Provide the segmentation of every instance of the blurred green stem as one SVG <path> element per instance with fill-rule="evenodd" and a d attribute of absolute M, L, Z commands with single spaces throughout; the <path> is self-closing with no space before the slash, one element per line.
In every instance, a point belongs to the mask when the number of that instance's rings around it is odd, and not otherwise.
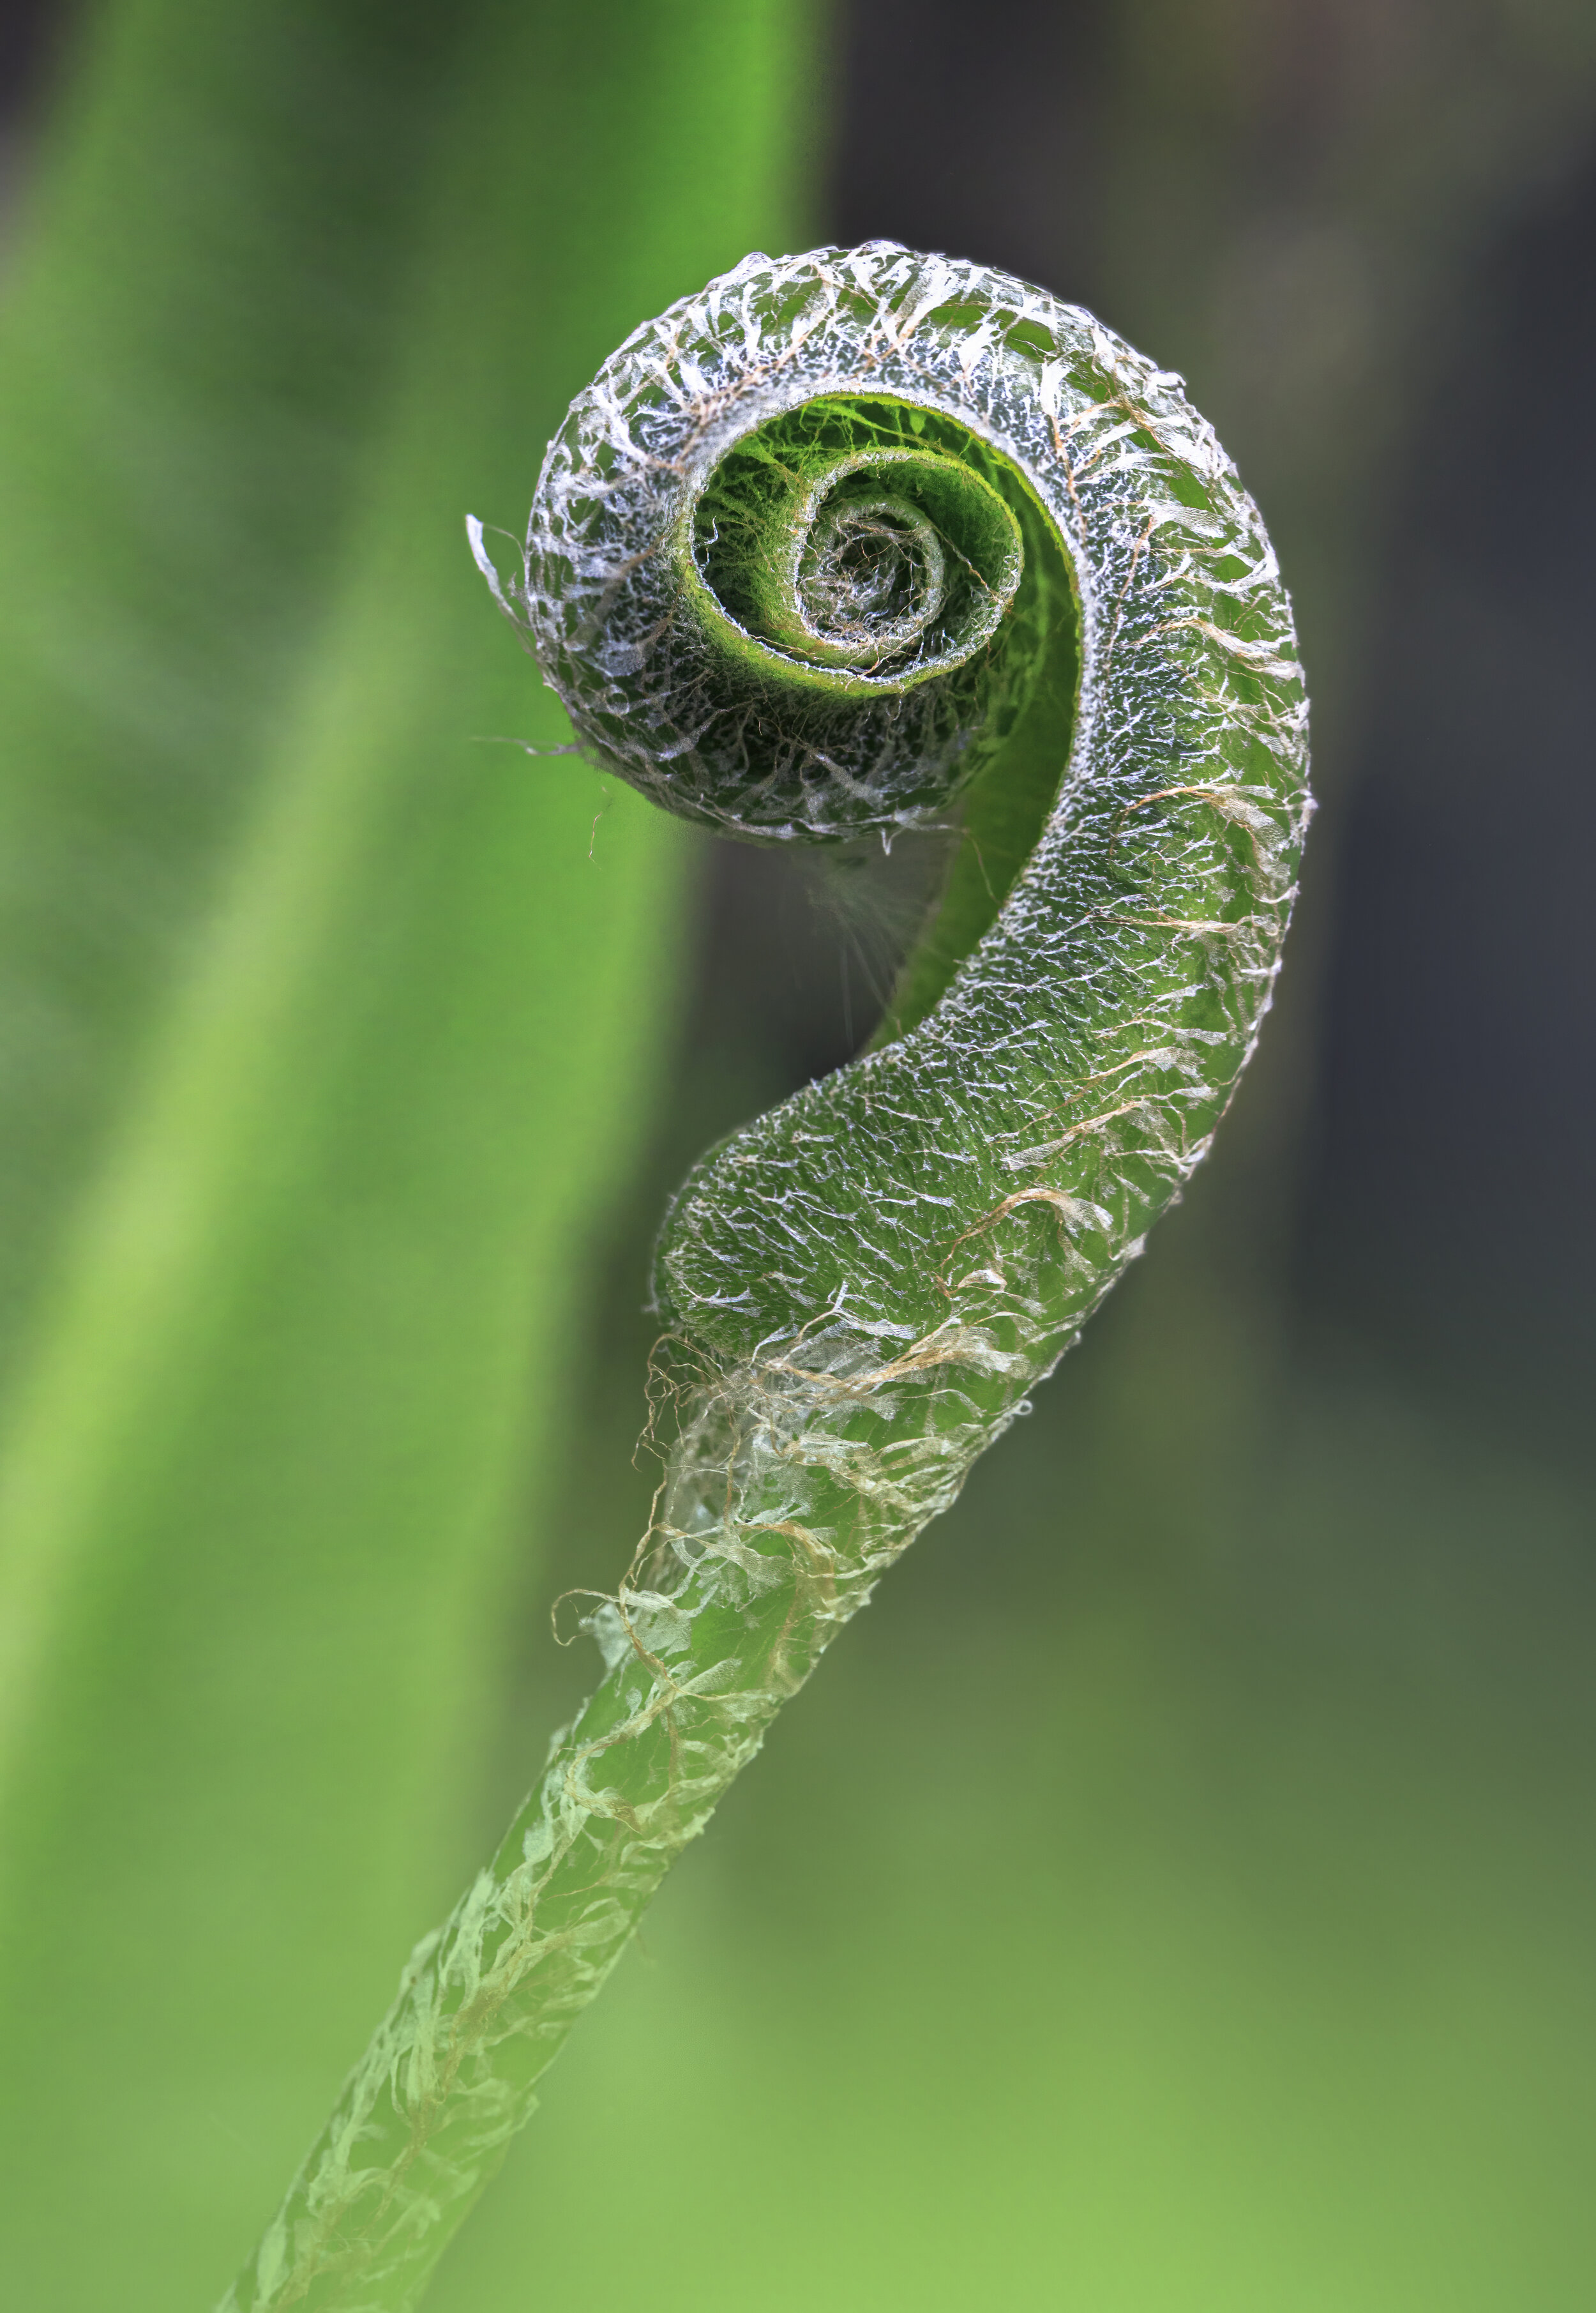
<path fill-rule="evenodd" d="M 271 79 L 230 11 L 211 42 L 190 5 L 141 0 L 107 18 L 63 133 L 98 145 L 71 199 L 72 154 L 48 168 L 12 313 L 8 488 L 39 483 L 29 535 L 38 597 L 4 639 L 31 672 L 3 701 L 13 884 L 30 936 L 54 931 L 55 1064 L 76 1056 L 93 1101 L 57 1103 L 28 1182 L 51 1227 L 19 1332 L 0 1499 L 0 1604 L 9 1621 L 4 2124 L 8 2271 L 24 2300 L 158 2307 L 214 2292 L 331 2095 L 393 1966 L 458 1873 L 528 1488 L 562 1420 L 592 1236 L 635 1158 L 668 1050 L 688 848 L 576 765 L 533 763 L 491 734 L 559 739 L 560 717 L 481 604 L 460 527 L 467 506 L 520 520 L 536 454 L 573 389 L 637 318 L 759 238 L 789 238 L 809 31 L 801 8 L 606 0 L 583 12 L 485 0 L 438 26 L 413 75 L 417 136 L 389 153 L 378 92 L 410 13 L 350 3 L 343 79 L 323 70 L 325 11 L 261 6 Z M 387 272 L 393 309 L 357 383 L 299 362 L 295 328 L 378 296 Z M 131 255 L 113 165 L 155 118 L 163 195 Z M 227 721 L 269 543 L 283 531 L 283 623 Z M 197 302 L 230 297 L 256 331 L 212 346 L 185 306 L 190 244 L 221 244 Z M 119 484 L 142 528 L 75 475 L 80 396 L 102 462 L 130 430 Z M 303 504 L 286 449 L 298 434 L 346 453 L 334 490 L 314 458 Z M 70 551 L 49 538 L 40 467 L 71 499 Z M 142 371 L 105 334 L 117 313 L 146 325 Z M 31 988 L 13 948 L 8 984 L 17 1029 L 31 1025 Z M 292 140 L 311 126 L 334 149 L 320 180 Z M 330 287 L 312 259 L 348 233 L 346 272 Z M 96 754 L 68 711 L 73 688 L 92 690 Z M 197 841 L 205 772 L 232 784 Z M 92 931 L 103 984 L 74 987 Z M 146 682 L 177 732 L 149 738 Z M 701 163 L 677 170 L 678 140 L 697 124 Z M 310 250 L 275 238 L 303 210 Z M 116 554 L 87 551 L 98 513 Z"/>

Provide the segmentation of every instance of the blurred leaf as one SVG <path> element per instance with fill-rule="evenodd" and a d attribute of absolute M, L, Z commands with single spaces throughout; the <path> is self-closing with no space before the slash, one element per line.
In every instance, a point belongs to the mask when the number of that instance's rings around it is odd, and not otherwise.
<path fill-rule="evenodd" d="M 27 192 L 0 313 L 0 1359 L 14 1356 L 28 1309 L 55 1257 L 54 1219 L 91 1173 L 137 1053 L 142 1019 L 184 960 L 260 775 L 262 750 L 335 587 L 351 508 L 372 462 L 372 400 L 390 368 L 408 295 L 421 182 L 436 138 L 438 90 L 481 4 L 438 12 L 419 0 L 240 0 L 206 11 L 186 0 L 123 0 L 91 14 L 87 47 Z"/>
<path fill-rule="evenodd" d="M 221 2288 L 480 1829 L 460 1807 L 495 1684 L 495 1623 L 528 1472 L 561 1420 L 591 1234 L 626 1176 L 651 1095 L 676 960 L 683 840 L 587 771 L 478 740 L 562 735 L 465 555 L 463 513 L 516 524 L 562 404 L 633 323 L 760 242 L 794 238 L 794 157 L 808 65 L 805 18 L 790 4 L 484 4 L 425 56 L 375 8 L 338 13 L 346 77 L 322 71 L 322 12 L 235 8 L 225 29 L 176 4 L 112 12 L 68 120 L 8 327 L 32 396 L 2 413 L 24 506 L 34 569 L 9 734 L 12 1044 L 49 1092 L 11 1200 L 31 1241 L 0 1490 L 8 1676 L 7 2270 L 30 2305 L 164 2307 Z M 110 183 L 164 101 L 160 182 L 113 228 Z M 108 483 L 84 451 L 126 391 L 131 441 L 110 443 Z M 398 73 L 408 143 L 362 107 Z M 294 342 L 322 300 L 323 366 Z M 308 485 L 293 454 L 301 432 L 320 448 Z M 211 356 L 184 321 L 222 318 Z M 79 317 L 108 295 L 124 324 Z M 218 149 L 236 194 L 212 197 Z M 273 84 L 245 33 L 283 65 Z"/>

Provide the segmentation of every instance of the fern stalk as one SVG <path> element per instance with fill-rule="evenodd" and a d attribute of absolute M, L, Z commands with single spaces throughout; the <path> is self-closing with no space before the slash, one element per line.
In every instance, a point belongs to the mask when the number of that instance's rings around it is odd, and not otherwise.
<path fill-rule="evenodd" d="M 472 534 L 502 607 L 524 626 L 590 752 L 671 810 L 767 841 L 828 840 L 957 823 L 968 840 L 878 1047 L 738 1133 L 688 1179 L 657 1255 L 663 1392 L 676 1422 L 653 1524 L 624 1582 L 589 1618 L 607 1669 L 500 1846 L 443 1927 L 417 1948 L 391 2009 L 233 2295 L 227 2313 L 303 2307 L 374 2313 L 409 2305 L 534 2102 L 535 2082 L 627 1944 L 653 1891 L 839 1630 L 1049 1372 L 1207 1148 L 1270 1000 L 1307 814 L 1305 701 L 1288 605 L 1256 510 L 1180 388 L 1088 316 L 1007 277 L 881 244 L 744 264 L 633 335 L 574 405 L 543 465 L 521 575 L 506 585 Z"/>

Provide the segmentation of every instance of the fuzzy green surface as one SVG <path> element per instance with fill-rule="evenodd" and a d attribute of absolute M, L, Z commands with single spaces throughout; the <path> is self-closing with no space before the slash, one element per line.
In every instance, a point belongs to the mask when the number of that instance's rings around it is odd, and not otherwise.
<path fill-rule="evenodd" d="M 525 606 L 546 666 L 585 728 L 589 677 L 610 716 L 659 730 L 697 711 L 669 686 L 705 664 L 660 589 L 680 585 L 680 523 L 724 446 L 864 371 L 898 400 L 948 417 L 1009 463 L 1052 520 L 1081 604 L 1081 699 L 1062 787 L 1029 863 L 927 1017 L 736 1135 L 693 1174 L 666 1223 L 658 1262 L 674 1435 L 651 1526 L 618 1589 L 589 1617 L 608 1675 L 552 1747 L 543 1777 L 443 1926 L 416 1947 L 393 2002 L 228 2302 L 229 2313 L 382 2313 L 411 2304 L 534 2107 L 536 2083 L 629 1942 L 650 1897 L 836 1635 L 1024 1404 L 1201 1156 L 1251 1046 L 1276 972 L 1307 813 L 1305 703 L 1288 607 L 1258 514 L 1179 388 L 1091 319 L 1010 278 L 880 244 L 774 261 L 755 256 L 633 336 L 575 404 L 545 464 L 529 534 Z M 653 777 L 698 812 L 700 766 L 666 752 Z M 1044 562 L 1039 600 L 1060 602 Z"/>

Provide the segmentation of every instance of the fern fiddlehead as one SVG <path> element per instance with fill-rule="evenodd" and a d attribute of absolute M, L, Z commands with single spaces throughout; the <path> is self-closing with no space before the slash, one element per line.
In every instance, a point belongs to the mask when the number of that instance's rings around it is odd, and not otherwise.
<path fill-rule="evenodd" d="M 671 810 L 764 841 L 829 840 L 957 822 L 965 840 L 873 1049 L 741 1131 L 695 1169 L 666 1219 L 656 1266 L 680 1416 L 652 1528 L 619 1590 L 590 1617 L 607 1669 L 489 1864 L 409 1963 L 398 1997 L 227 2306 L 388 2313 L 409 2304 L 533 2101 L 533 2084 L 627 1943 L 652 1892 L 835 1634 L 1049 1371 L 1205 1151 L 1254 1042 L 1278 963 L 1306 817 L 1306 705 L 1288 605 L 1259 517 L 1178 379 L 1155 369 L 1090 317 L 1005 276 L 879 243 L 774 261 L 758 255 L 635 334 L 578 399 L 543 464 L 521 578 L 506 591 L 473 539 L 502 606 L 523 624 L 587 751 Z"/>

